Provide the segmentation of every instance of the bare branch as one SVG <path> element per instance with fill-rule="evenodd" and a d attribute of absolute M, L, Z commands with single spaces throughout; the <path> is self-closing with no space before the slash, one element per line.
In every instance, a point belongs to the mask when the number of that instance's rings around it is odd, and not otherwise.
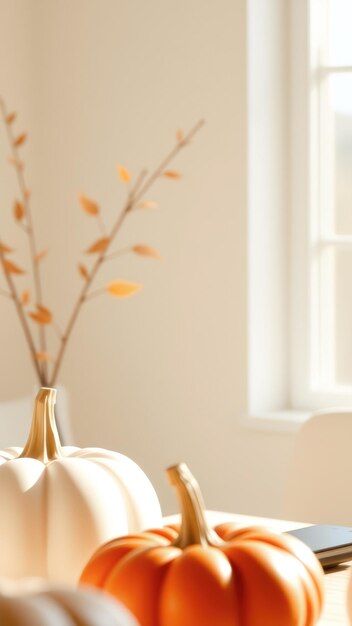
<path fill-rule="evenodd" d="M 20 224 L 27 234 L 29 243 L 35 291 L 36 304 L 40 306 L 43 300 L 42 295 L 42 290 L 39 266 L 35 261 L 37 255 L 37 251 L 30 204 L 29 195 L 25 181 L 22 163 L 19 154 L 19 146 L 21 145 L 15 137 L 13 132 L 11 123 L 8 122 L 8 114 L 4 101 L 0 99 L 0 107 L 12 152 L 12 159 L 17 175 L 18 183 L 22 199 L 22 203 L 25 211 L 26 224 Z M 39 326 L 39 332 L 40 352 L 46 352 L 46 336 L 44 326 Z M 46 383 L 47 375 L 47 364 L 44 362 L 37 366 L 42 371 L 44 380 Z"/>

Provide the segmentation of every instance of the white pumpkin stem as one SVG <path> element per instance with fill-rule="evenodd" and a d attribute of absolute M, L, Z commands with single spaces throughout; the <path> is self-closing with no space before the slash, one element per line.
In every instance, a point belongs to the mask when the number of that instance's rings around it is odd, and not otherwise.
<path fill-rule="evenodd" d="M 185 463 L 181 463 L 174 466 L 169 467 L 166 471 L 169 481 L 176 489 L 181 511 L 181 526 L 178 538 L 172 544 L 183 549 L 194 544 L 218 546 L 224 543 L 212 529 L 210 528 L 206 519 L 203 500 L 200 488 L 198 483 Z"/>
<path fill-rule="evenodd" d="M 57 391 L 53 388 L 42 387 L 39 391 L 35 399 L 32 423 L 28 439 L 20 458 L 34 458 L 46 463 L 56 459 L 62 456 L 62 449 L 55 419 L 54 407 L 56 402 L 56 397 Z"/>

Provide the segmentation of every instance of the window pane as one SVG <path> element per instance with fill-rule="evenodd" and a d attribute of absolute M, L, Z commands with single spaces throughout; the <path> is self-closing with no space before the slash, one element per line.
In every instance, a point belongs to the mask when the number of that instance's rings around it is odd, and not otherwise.
<path fill-rule="evenodd" d="M 352 75 L 336 75 L 331 77 L 331 102 L 333 118 L 334 154 L 334 189 L 333 193 L 335 208 L 335 229 L 338 234 L 352 234 Z"/>
<path fill-rule="evenodd" d="M 352 4 L 351 0 L 330 0 L 329 7 L 329 19 L 330 59 L 330 64 L 335 65 L 352 65 L 352 39 L 351 35 L 352 15 Z"/>
<path fill-rule="evenodd" d="M 352 249 L 337 249 L 335 252 L 335 318 L 334 322 L 335 330 L 335 382 L 339 385 L 352 385 L 352 300 L 351 296 L 352 288 Z"/>

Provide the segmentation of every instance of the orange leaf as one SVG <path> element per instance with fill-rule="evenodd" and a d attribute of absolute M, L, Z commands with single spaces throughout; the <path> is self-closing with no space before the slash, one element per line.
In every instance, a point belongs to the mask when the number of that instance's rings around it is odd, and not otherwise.
<path fill-rule="evenodd" d="M 169 178 L 169 179 L 173 179 L 175 180 L 181 178 L 181 173 L 175 170 L 166 170 L 163 172 L 163 176 Z"/>
<path fill-rule="evenodd" d="M 98 204 L 87 197 L 83 193 L 79 194 L 79 201 L 81 205 L 81 208 L 89 215 L 95 216 L 95 215 L 99 214 L 100 209 Z"/>
<path fill-rule="evenodd" d="M 140 202 L 139 202 L 137 206 L 138 208 L 145 209 L 155 208 L 158 206 L 157 202 L 150 200 L 145 200 Z"/>
<path fill-rule="evenodd" d="M 26 142 L 27 138 L 27 133 L 22 133 L 15 138 L 14 143 L 15 146 L 18 147 L 22 145 Z"/>
<path fill-rule="evenodd" d="M 42 325 L 46 325 L 51 324 L 52 320 L 53 320 L 53 316 L 50 310 L 45 307 L 41 305 L 37 305 L 37 311 L 31 312 L 27 315 L 36 322 Z"/>
<path fill-rule="evenodd" d="M 182 129 L 178 129 L 176 133 L 176 138 L 179 143 L 181 143 L 183 142 L 185 137 L 184 133 Z"/>
<path fill-rule="evenodd" d="M 11 112 L 6 116 L 5 120 L 7 124 L 12 124 L 15 120 L 17 116 L 16 112 Z"/>
<path fill-rule="evenodd" d="M 122 165 L 118 165 L 117 167 L 118 175 L 121 181 L 127 183 L 131 180 L 131 176 L 129 171 L 123 166 Z"/>
<path fill-rule="evenodd" d="M 10 261 L 3 259 L 3 265 L 5 272 L 11 274 L 11 273 L 16 274 L 23 274 L 26 272 L 25 271 L 14 263 Z"/>
<path fill-rule="evenodd" d="M 23 306 L 25 306 L 29 303 L 30 299 L 30 294 L 29 290 L 24 290 L 26 291 L 23 291 L 20 299 Z"/>
<path fill-rule="evenodd" d="M 53 316 L 50 310 L 46 307 L 42 305 L 37 305 L 38 312 L 39 312 L 49 320 L 49 317 L 51 322 L 53 318 Z"/>
<path fill-rule="evenodd" d="M 35 255 L 34 260 L 35 262 L 39 262 L 40 261 L 47 255 L 48 251 L 46 250 L 42 250 Z"/>
<path fill-rule="evenodd" d="M 159 252 L 153 248 L 149 246 L 142 244 L 138 244 L 134 246 L 133 245 L 132 250 L 137 254 L 146 257 L 157 259 L 161 259 L 161 256 Z"/>
<path fill-rule="evenodd" d="M 89 273 L 87 269 L 83 264 L 79 264 L 78 267 L 79 272 L 82 277 L 86 280 L 89 278 Z"/>
<path fill-rule="evenodd" d="M 14 250 L 3 243 L 0 242 L 0 253 L 4 254 L 6 253 L 10 253 Z"/>
<path fill-rule="evenodd" d="M 100 253 L 105 251 L 108 246 L 110 242 L 110 238 L 109 237 L 105 237 L 98 240 L 89 247 L 86 251 L 86 253 L 90 254 L 95 253 Z"/>
<path fill-rule="evenodd" d="M 17 221 L 21 221 L 23 218 L 25 214 L 25 210 L 23 205 L 20 201 L 16 200 L 14 204 L 13 210 L 14 216 Z"/>
<path fill-rule="evenodd" d="M 37 352 L 35 356 L 37 361 L 42 362 L 46 362 L 50 360 L 51 360 L 51 355 L 47 352 Z"/>
<path fill-rule="evenodd" d="M 127 281 L 120 280 L 114 281 L 109 283 L 106 287 L 108 294 L 114 297 L 121 298 L 132 296 L 144 287 L 140 284 L 132 283 Z"/>

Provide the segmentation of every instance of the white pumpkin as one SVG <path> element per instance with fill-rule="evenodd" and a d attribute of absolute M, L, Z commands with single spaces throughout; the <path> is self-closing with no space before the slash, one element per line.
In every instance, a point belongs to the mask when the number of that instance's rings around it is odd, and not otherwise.
<path fill-rule="evenodd" d="M 36 398 L 31 429 L 25 448 L 10 448 L 0 452 L 0 578 L 40 577 L 63 582 L 76 582 L 85 563 L 98 546 L 111 538 L 161 524 L 161 513 L 158 498 L 148 478 L 136 464 L 124 455 L 104 449 L 61 447 L 55 421 L 54 411 L 56 389 L 41 388 Z"/>
<path fill-rule="evenodd" d="M 30 593 L 19 590 L 8 593 L 0 592 L 0 626 L 138 626 L 137 622 L 127 610 L 110 596 L 85 588 L 77 590 L 59 587 L 57 588 L 48 588 L 40 592 Z"/>

